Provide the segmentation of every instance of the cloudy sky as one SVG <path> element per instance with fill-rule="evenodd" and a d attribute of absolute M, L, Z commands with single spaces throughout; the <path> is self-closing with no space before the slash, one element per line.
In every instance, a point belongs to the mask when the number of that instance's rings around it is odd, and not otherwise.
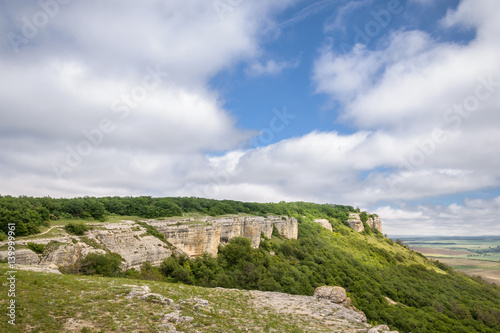
<path fill-rule="evenodd" d="M 378 213 L 383 218 L 385 231 L 391 235 L 500 235 L 500 39 L 500 2 L 496 0 L 387 1 L 297 0 L 183 0 L 105 1 L 49 0 L 33 1 L 11 0 L 0 2 L 0 144 L 0 194 L 65 197 L 121 195 L 194 196 L 264 202 L 293 201 L 346 204 Z"/>

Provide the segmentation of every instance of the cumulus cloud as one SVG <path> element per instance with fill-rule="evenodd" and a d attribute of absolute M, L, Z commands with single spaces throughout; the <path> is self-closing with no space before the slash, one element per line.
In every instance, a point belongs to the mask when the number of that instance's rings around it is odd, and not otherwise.
<path fill-rule="evenodd" d="M 474 29 L 476 36 L 467 44 L 444 43 L 421 31 L 394 31 L 373 50 L 356 44 L 350 52 L 338 54 L 328 47 L 320 49 L 311 75 L 317 93 L 327 95 L 341 108 L 340 120 L 349 123 L 352 133 L 316 131 L 265 146 L 248 149 L 239 149 L 254 133 L 237 128 L 236 121 L 224 107 L 222 95 L 208 86 L 209 79 L 223 70 L 245 62 L 249 76 L 275 75 L 298 66 L 298 61 L 262 60 L 259 43 L 263 34 L 302 20 L 332 5 L 332 1 L 320 1 L 305 8 L 280 25 L 272 20 L 273 15 L 294 2 L 286 0 L 271 3 L 267 1 L 233 2 L 222 10 L 209 1 L 151 1 L 136 3 L 71 2 L 60 6 L 58 13 L 28 38 L 14 42 L 8 38 L 0 40 L 0 100 L 2 120 L 0 127 L 0 180 L 2 194 L 70 196 L 79 195 L 187 195 L 255 201 L 302 200 L 374 207 L 384 205 L 377 211 L 392 230 L 404 230 L 404 224 L 425 226 L 430 234 L 444 225 L 452 232 L 452 223 L 462 223 L 467 231 L 467 219 L 460 220 L 460 215 L 488 226 L 500 200 L 468 200 L 463 205 L 435 206 L 409 206 L 406 202 L 447 194 L 468 192 L 500 185 L 498 145 L 500 141 L 497 125 L 500 120 L 500 47 L 497 41 L 500 28 L 497 18 L 500 8 L 498 2 L 465 0 L 441 20 L 442 29 Z M 39 3 L 5 2 L 0 5 L 5 19 L 0 21 L 0 34 L 23 36 L 24 25 L 32 21 L 41 10 Z M 423 228 L 414 227 L 411 232 L 422 233 Z"/>
<path fill-rule="evenodd" d="M 384 217 L 384 232 L 393 235 L 424 235 L 431 236 L 438 235 L 476 236 L 495 235 L 500 234 L 500 227 L 497 222 L 500 211 L 500 197 L 496 197 L 492 199 L 468 199 L 464 200 L 463 204 L 439 205 L 421 205 L 407 206 L 399 208 L 394 208 L 390 206 L 384 206 L 377 209 L 376 213 Z"/>
<path fill-rule="evenodd" d="M 277 75 L 281 73 L 286 69 L 291 69 L 296 68 L 299 64 L 299 60 L 285 61 L 277 61 L 272 59 L 266 61 L 263 63 L 259 62 L 255 62 L 250 65 L 246 70 L 246 74 L 250 76 L 273 75 Z"/>
<path fill-rule="evenodd" d="M 183 168 L 195 168 L 198 172 L 206 167 L 204 152 L 233 149 L 252 134 L 236 128 L 234 119 L 224 108 L 218 93 L 207 87 L 207 81 L 216 73 L 241 61 L 251 59 L 258 54 L 259 35 L 263 25 L 267 27 L 271 13 L 287 5 L 288 1 L 235 3 L 220 9 L 210 1 L 151 1 L 136 3 L 104 3 L 97 1 L 59 3 L 50 1 L 50 9 L 41 3 L 11 2 L 0 4 L 5 18 L 0 25 L 0 35 L 9 37 L 0 41 L 0 79 L 2 114 L 0 129 L 2 191 L 13 194 L 50 193 L 61 195 L 134 192 L 164 194 L 183 186 L 179 182 L 186 174 Z"/>

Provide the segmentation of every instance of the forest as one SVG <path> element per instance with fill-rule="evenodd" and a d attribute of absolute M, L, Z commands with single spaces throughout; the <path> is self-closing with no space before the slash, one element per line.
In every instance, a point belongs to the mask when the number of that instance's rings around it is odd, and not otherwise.
<path fill-rule="evenodd" d="M 74 274 L 94 274 L 105 276 L 173 282 L 202 286 L 276 291 L 294 294 L 311 295 L 316 287 L 324 285 L 341 286 L 345 288 L 354 305 L 365 313 L 372 324 L 385 324 L 401 332 L 500 332 L 500 288 L 477 278 L 468 277 L 439 262 L 432 262 L 372 229 L 358 234 L 344 224 L 349 213 L 360 210 L 350 206 L 298 202 L 286 203 L 247 203 L 235 201 L 187 198 L 118 197 L 62 199 L 0 196 L 0 222 L 2 228 L 13 220 L 26 235 L 37 232 L 37 228 L 55 219 L 104 220 L 111 215 L 123 215 L 150 218 L 173 216 L 191 213 L 218 215 L 243 213 L 265 216 L 272 214 L 293 216 L 299 221 L 299 234 L 296 240 L 284 239 L 275 231 L 270 239 L 263 236 L 259 248 L 253 249 L 248 239 L 235 237 L 225 246 L 221 246 L 217 258 L 207 254 L 193 259 L 182 255 L 172 255 L 157 268 L 146 262 L 140 270 L 131 269 L 124 272 L 120 270 L 121 257 L 116 254 L 90 254 L 77 266 L 66 272 Z M 312 222 L 313 218 L 327 218 L 332 225 L 333 233 Z M 147 232 L 155 234 L 154 228 Z"/>

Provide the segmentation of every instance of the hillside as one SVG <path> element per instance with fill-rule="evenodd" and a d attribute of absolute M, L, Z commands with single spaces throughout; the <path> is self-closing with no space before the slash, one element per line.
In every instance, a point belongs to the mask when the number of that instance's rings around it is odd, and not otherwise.
<path fill-rule="evenodd" d="M 300 203 L 260 204 L 188 198 L 103 198 L 52 199 L 48 198 L 20 198 L 2 197 L 0 222 L 12 221 L 15 216 L 37 216 L 32 212 L 47 213 L 52 219 L 48 226 L 25 220 L 26 228 L 21 229 L 47 232 L 18 238 L 18 243 L 65 236 L 71 244 L 87 249 L 87 253 L 76 260 L 77 265 L 66 267 L 66 271 L 76 274 L 98 274 L 112 276 L 117 280 L 69 275 L 36 278 L 38 273 L 19 273 L 20 290 L 27 290 L 27 296 L 33 293 L 39 283 L 50 289 L 51 284 L 70 284 L 76 281 L 102 281 L 106 286 L 91 308 L 98 313 L 119 312 L 131 307 L 135 311 L 137 307 L 113 301 L 120 292 L 113 293 L 111 286 L 149 284 L 153 292 L 163 290 L 160 294 L 169 298 L 184 290 L 197 291 L 181 298 L 218 296 L 218 287 L 280 292 L 296 295 L 312 295 L 316 287 L 324 285 L 345 287 L 354 306 L 364 312 L 370 324 L 385 324 L 401 332 L 500 332 L 500 289 L 479 279 L 467 277 L 442 264 L 430 262 L 424 257 L 387 238 L 366 222 L 370 215 L 347 206 Z M 235 237 L 218 248 L 217 257 L 207 254 L 191 257 L 175 249 L 153 225 L 152 221 L 170 221 L 159 218 L 158 214 L 199 220 L 201 216 L 267 217 L 273 215 L 297 220 L 297 239 L 288 239 L 274 226 L 270 234 L 261 233 L 258 245 L 243 237 Z M 61 328 L 75 313 L 55 313 L 52 317 L 43 315 L 48 303 L 56 305 L 60 296 L 43 297 L 41 293 L 38 301 L 33 303 L 22 297 L 26 304 L 19 313 L 24 323 L 34 327 L 39 320 Z M 122 272 L 124 261 L 112 250 L 93 240 L 92 235 L 108 232 L 111 225 L 123 225 L 127 219 L 129 231 L 116 232 L 129 240 L 130 246 L 138 246 L 130 255 L 137 261 Z M 260 318 L 250 321 L 262 326 L 249 331 L 272 331 L 273 325 L 296 325 L 291 327 L 278 326 L 277 331 L 290 332 L 311 332 L 318 331 L 286 319 L 280 322 L 282 315 L 259 313 Z M 153 262 L 156 267 L 146 263 L 140 263 L 141 242 L 155 245 L 145 252 L 169 254 L 167 259 Z M 92 228 L 80 236 L 68 234 L 62 226 L 79 221 Z M 356 232 L 349 226 L 350 214 L 362 215 L 364 231 Z M 235 314 L 244 306 L 228 302 L 218 310 Z M 220 324 L 214 316 L 209 319 L 214 331 L 239 331 Z M 118 216 L 113 207 L 121 207 L 121 213 L 136 213 L 136 216 Z M 78 299 L 72 299 L 61 303 L 77 307 Z M 113 325 L 103 327 L 91 322 L 97 329 L 112 330 Z M 81 207 L 72 215 L 66 210 L 75 206 Z M 240 328 L 251 326 L 241 318 Z M 134 315 L 127 313 L 119 322 L 123 323 L 128 314 L 132 320 Z M 97 224 L 93 219 L 107 220 L 104 224 Z M 300 306 L 292 317 L 299 319 Z M 210 289 L 189 287 L 185 284 L 202 286 Z M 98 282 L 87 282 L 99 289 Z M 151 318 L 162 317 L 155 311 Z M 326 228 L 325 219 L 332 228 Z M 41 247 L 42 257 L 46 249 Z M 164 207 L 155 211 L 153 207 Z"/>
<path fill-rule="evenodd" d="M 296 333 L 317 332 L 365 332 L 372 326 L 365 323 L 366 319 L 362 314 L 337 305 L 318 301 L 312 297 L 304 296 L 295 296 L 271 292 L 243 291 L 219 288 L 215 289 L 160 282 L 118 278 L 109 278 L 86 276 L 62 275 L 18 270 L 17 294 L 16 327 L 1 324 L 0 332 L 172 332 L 292 332 Z M 0 301 L 2 308 L 6 307 L 6 289 L 2 289 Z M 7 269 L 5 264 L 0 264 L 0 273 L 4 275 Z"/>

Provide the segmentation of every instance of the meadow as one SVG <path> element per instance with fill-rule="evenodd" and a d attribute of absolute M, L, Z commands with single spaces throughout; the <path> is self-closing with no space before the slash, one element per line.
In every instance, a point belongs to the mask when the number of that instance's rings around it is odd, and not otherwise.
<path fill-rule="evenodd" d="M 486 237 L 425 237 L 399 238 L 413 250 L 422 254 L 432 260 L 437 260 L 450 266 L 459 271 L 472 276 L 479 276 L 488 282 L 500 285 L 500 254 L 497 247 L 500 246 L 500 237 L 484 236 Z"/>

